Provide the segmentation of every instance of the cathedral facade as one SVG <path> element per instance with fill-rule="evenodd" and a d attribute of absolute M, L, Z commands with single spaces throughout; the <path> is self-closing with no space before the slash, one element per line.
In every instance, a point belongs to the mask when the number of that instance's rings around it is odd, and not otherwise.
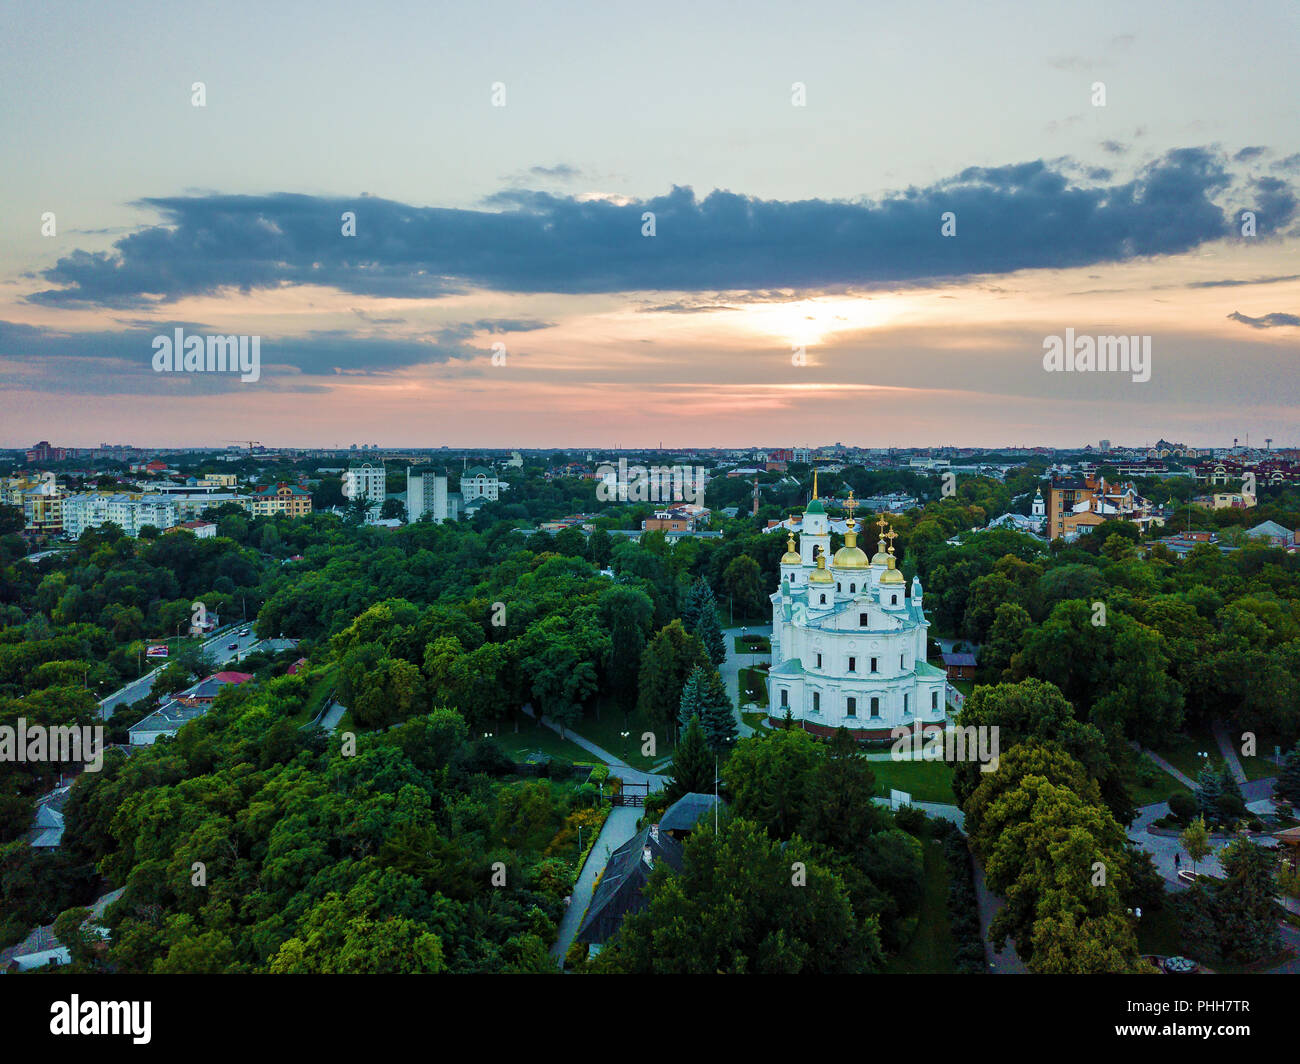
<path fill-rule="evenodd" d="M 909 595 L 891 545 L 895 535 L 881 516 L 877 554 L 870 558 L 857 545 L 856 524 L 851 515 L 845 525 L 844 546 L 830 556 L 831 523 L 818 496 L 815 477 L 813 497 L 800 522 L 775 527 L 787 531 L 787 551 L 780 563 L 780 585 L 773 595 L 772 666 L 768 676 L 769 721 L 779 725 L 787 714 L 807 731 L 827 737 L 843 725 L 858 739 L 887 739 L 896 727 L 942 727 L 946 718 L 946 673 L 926 662 L 928 622 L 923 612 L 921 583 L 914 577 Z M 850 515 L 855 506 L 851 493 L 847 505 Z"/>

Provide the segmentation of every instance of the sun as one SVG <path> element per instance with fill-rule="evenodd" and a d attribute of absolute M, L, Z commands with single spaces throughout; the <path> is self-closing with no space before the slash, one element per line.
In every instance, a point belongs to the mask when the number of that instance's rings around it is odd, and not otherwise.
<path fill-rule="evenodd" d="M 853 331 L 880 326 L 892 316 L 884 301 L 879 298 L 824 297 L 804 299 L 786 303 L 751 304 L 745 311 L 746 324 L 756 332 L 779 338 L 793 347 L 810 347 L 824 342 L 835 333 Z"/>

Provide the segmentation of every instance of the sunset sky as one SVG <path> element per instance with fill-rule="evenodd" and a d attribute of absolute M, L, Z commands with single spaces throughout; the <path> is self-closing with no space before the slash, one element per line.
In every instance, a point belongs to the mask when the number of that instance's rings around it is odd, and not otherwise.
<path fill-rule="evenodd" d="M 849 443 L 865 446 L 1146 444 L 1162 437 L 1210 446 L 1244 436 L 1296 447 L 1300 350 L 1300 6 L 1291 0 L 1226 3 L 977 3 L 341 4 L 3 3 L 0 135 L 0 446 L 116 444 L 209 446 L 240 438 L 287 446 L 678 447 Z M 261 336 L 260 380 L 153 372 L 151 340 L 179 326 L 192 333 Z M 1152 379 L 1044 372 L 1043 338 L 1065 332 L 1151 336 Z M 1256 235 L 1242 235 L 1241 212 L 1255 212 Z M 940 235 L 944 212 L 956 214 L 956 236 Z M 345 211 L 356 213 L 356 237 L 341 234 Z M 192 83 L 204 83 L 206 107 L 192 106 Z M 55 213 L 57 235 L 42 236 L 43 214 Z M 806 86 L 806 107 L 792 104 L 793 83 Z"/>

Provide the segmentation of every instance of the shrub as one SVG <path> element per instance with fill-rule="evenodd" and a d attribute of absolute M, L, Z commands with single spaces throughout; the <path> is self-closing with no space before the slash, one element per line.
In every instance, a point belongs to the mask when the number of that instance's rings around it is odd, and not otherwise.
<path fill-rule="evenodd" d="M 1168 803 L 1172 814 L 1182 823 L 1190 823 L 1198 814 L 1198 805 L 1195 798 L 1192 794 L 1184 792 L 1178 792 L 1170 796 Z"/>
<path fill-rule="evenodd" d="M 895 813 L 894 817 L 896 825 L 902 830 L 915 837 L 920 837 L 925 830 L 927 818 L 924 812 L 911 806 L 902 806 Z"/>

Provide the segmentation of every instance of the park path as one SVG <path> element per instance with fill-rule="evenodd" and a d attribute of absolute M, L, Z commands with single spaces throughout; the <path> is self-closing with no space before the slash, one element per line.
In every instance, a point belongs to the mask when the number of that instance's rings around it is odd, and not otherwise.
<path fill-rule="evenodd" d="M 1150 750 L 1142 748 L 1136 741 L 1130 741 L 1130 745 L 1140 754 L 1144 755 L 1160 768 L 1194 792 L 1197 786 L 1196 782 L 1187 776 L 1162 757 Z"/>
<path fill-rule="evenodd" d="M 560 922 L 557 939 L 551 950 L 551 955 L 561 967 L 566 954 L 575 937 L 595 889 L 597 878 L 603 871 L 611 854 L 635 835 L 643 807 L 617 806 L 612 808 L 570 894 L 570 902 Z M 658 773 L 648 773 L 635 768 L 568 728 L 563 730 L 543 715 L 541 722 L 562 737 L 584 749 L 605 764 L 626 782 L 647 784 L 650 791 L 662 791 L 668 777 Z M 536 717 L 536 712 L 530 703 L 522 708 L 527 716 Z"/>
<path fill-rule="evenodd" d="M 594 892 L 598 875 L 603 872 L 611 854 L 635 835 L 641 807 L 617 806 L 612 808 L 571 892 L 569 904 L 559 924 L 557 941 L 551 949 L 551 956 L 561 967 L 566 954 L 575 938 Z"/>
<path fill-rule="evenodd" d="M 737 627 L 723 629 L 726 657 L 719 670 L 732 702 L 738 728 L 738 738 L 744 738 L 752 736 L 755 730 L 743 720 L 740 709 L 743 701 L 740 690 L 739 679 L 739 672 L 742 667 L 748 667 L 770 659 L 770 654 L 756 653 L 738 653 L 735 648 L 735 640 L 743 632 L 770 637 L 772 629 L 770 625 Z"/>
<path fill-rule="evenodd" d="M 1248 781 L 1235 748 L 1222 721 L 1216 719 L 1212 725 L 1213 735 L 1232 776 L 1238 785 L 1244 784 Z"/>
<path fill-rule="evenodd" d="M 979 860 L 972 854 L 974 870 L 974 882 L 979 912 L 979 922 L 988 966 L 991 974 L 1027 974 L 1028 968 L 1015 951 L 1013 942 L 1009 940 L 1002 951 L 998 951 L 989 940 L 989 926 L 999 910 L 1005 905 L 1004 900 L 989 889 L 985 882 L 983 869 Z"/>

